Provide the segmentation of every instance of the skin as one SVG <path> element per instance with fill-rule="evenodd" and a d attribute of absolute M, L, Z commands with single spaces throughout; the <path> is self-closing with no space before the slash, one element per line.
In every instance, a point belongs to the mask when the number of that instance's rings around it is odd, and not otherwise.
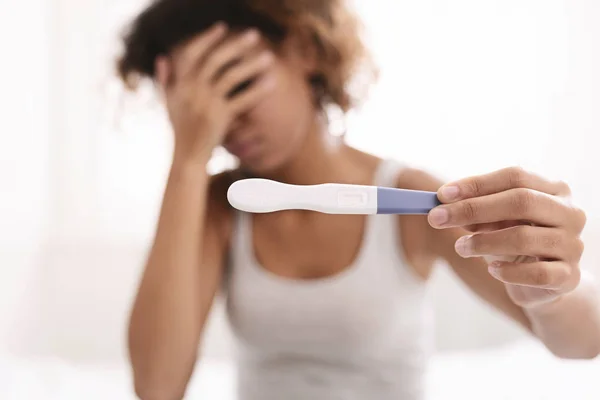
<path fill-rule="evenodd" d="M 330 138 L 315 106 L 307 76 L 319 68 L 318 59 L 301 38 L 291 37 L 274 53 L 265 41 L 244 33 L 231 33 L 218 25 L 165 56 L 157 59 L 157 81 L 163 93 L 175 136 L 175 149 L 155 239 L 132 310 L 129 328 L 129 348 L 137 395 L 144 400 L 182 398 L 196 361 L 205 321 L 222 281 L 224 265 L 231 237 L 233 212 L 226 201 L 226 190 L 233 181 L 246 174 L 297 184 L 313 184 L 327 182 L 371 184 L 379 159 Z M 584 248 L 579 236 L 585 225 L 585 214 L 568 201 L 568 186 L 514 167 L 446 184 L 424 171 L 411 169 L 401 172 L 396 187 L 436 191 L 443 204 L 426 216 L 399 216 L 396 221 L 402 231 L 412 233 L 397 240 L 414 272 L 426 282 L 438 260 L 444 260 L 462 281 L 478 296 L 539 338 L 553 354 L 566 358 L 593 358 L 600 353 L 600 309 L 595 281 L 580 270 L 579 262 Z M 253 247 L 262 267 L 277 275 L 299 279 L 317 279 L 337 274 L 353 261 L 361 243 L 366 217 L 351 215 L 330 215 L 300 211 L 254 215 Z M 205 167 L 213 148 L 220 144 L 240 156 L 242 169 L 208 177 Z M 258 73 L 257 83 L 237 98 L 227 99 L 225 95 L 233 86 Z M 227 73 L 219 69 L 241 53 L 245 57 Z"/>

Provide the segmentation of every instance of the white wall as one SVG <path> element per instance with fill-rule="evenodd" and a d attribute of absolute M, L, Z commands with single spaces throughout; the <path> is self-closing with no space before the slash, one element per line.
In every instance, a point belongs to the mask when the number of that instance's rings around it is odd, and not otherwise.
<path fill-rule="evenodd" d="M 0 63 L 1 146 L 0 249 L 0 342 L 19 352 L 61 355 L 66 358 L 109 361 L 124 358 L 124 329 L 131 300 L 151 236 L 169 158 L 170 138 L 163 114 L 142 106 L 120 118 L 120 130 L 115 130 L 108 111 L 117 107 L 114 81 L 105 80 L 115 42 L 108 40 L 135 2 L 90 0 L 31 1 L 0 3 L 0 41 L 4 53 L 21 61 Z M 383 78 L 371 104 L 351 122 L 350 141 L 368 150 L 422 165 L 445 177 L 458 177 L 518 163 L 569 181 L 589 214 L 588 244 L 600 239 L 600 206 L 594 201 L 599 190 L 589 182 L 600 165 L 593 146 L 584 146 L 600 131 L 600 26 L 600 4 L 594 0 L 474 0 L 402 2 L 369 2 L 356 0 L 365 14 L 378 58 L 383 62 Z M 438 319 L 438 344 L 441 349 L 488 346 L 517 337 L 521 332 L 475 299 L 442 268 L 433 281 Z M 228 355 L 230 342 L 221 310 L 217 308 L 212 316 L 206 346 L 208 355 Z M 588 245 L 586 265 L 600 266 L 599 246 Z M 495 140 L 493 149 L 479 153 L 482 139 Z M 45 237 L 45 247 L 36 252 Z"/>
<path fill-rule="evenodd" d="M 36 294 L 30 292 L 31 283 L 40 264 L 38 252 L 46 236 L 48 212 L 49 173 L 48 169 L 49 151 L 49 127 L 51 123 L 49 100 L 48 2 L 44 0 L 25 0 L 16 2 L 0 2 L 0 47 L 2 51 L 0 66 L 0 348 L 11 347 L 19 333 L 19 316 L 27 307 L 27 300 Z"/>

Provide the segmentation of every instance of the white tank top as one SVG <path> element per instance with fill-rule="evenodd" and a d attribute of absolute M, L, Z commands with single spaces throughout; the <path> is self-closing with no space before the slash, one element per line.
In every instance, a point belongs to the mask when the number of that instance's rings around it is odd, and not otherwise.
<path fill-rule="evenodd" d="M 386 400 L 419 400 L 425 398 L 424 385 L 426 364 L 432 347 L 432 311 L 425 284 L 407 264 L 399 244 L 398 216 L 380 215 L 368 216 L 364 238 L 357 258 L 346 270 L 333 276 L 314 280 L 296 280 L 275 275 L 260 266 L 254 255 L 250 214 L 238 213 L 235 222 L 226 287 L 228 318 L 238 345 L 238 390 L 240 400 L 331 400 L 335 399 Z M 402 166 L 391 160 L 385 160 L 379 165 L 374 185 L 393 187 Z"/>

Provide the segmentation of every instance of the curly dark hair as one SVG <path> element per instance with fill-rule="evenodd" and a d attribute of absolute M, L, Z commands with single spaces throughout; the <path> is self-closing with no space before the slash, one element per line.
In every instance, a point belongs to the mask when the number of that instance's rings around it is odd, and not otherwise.
<path fill-rule="evenodd" d="M 142 78 L 155 78 L 155 57 L 168 53 L 178 45 L 209 28 L 217 21 L 223 21 L 233 30 L 255 27 L 277 48 L 289 34 L 299 34 L 312 40 L 318 55 L 319 65 L 315 74 L 310 79 L 316 90 L 320 106 L 335 104 L 345 112 L 357 105 L 363 96 L 353 94 L 349 87 L 350 81 L 359 73 L 366 73 L 365 77 L 370 81 L 376 77 L 377 72 L 360 35 L 361 25 L 344 0 L 154 0 L 130 25 L 123 37 L 124 52 L 117 62 L 118 74 L 128 89 L 135 90 Z M 363 82 L 367 87 L 369 82 Z"/>

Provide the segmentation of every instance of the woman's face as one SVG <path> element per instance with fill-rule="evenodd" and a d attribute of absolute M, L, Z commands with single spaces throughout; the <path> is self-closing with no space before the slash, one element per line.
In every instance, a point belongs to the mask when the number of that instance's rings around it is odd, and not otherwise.
<path fill-rule="evenodd" d="M 255 173 L 265 173 L 275 170 L 295 156 L 300 150 L 308 133 L 314 123 L 316 110 L 313 90 L 308 80 L 309 71 L 305 61 L 299 55 L 296 48 L 285 43 L 276 54 L 275 61 L 268 73 L 272 74 L 276 82 L 275 88 L 269 96 L 260 101 L 253 109 L 242 115 L 232 124 L 223 144 L 226 150 L 239 159 L 242 166 Z M 268 45 L 266 41 L 261 44 L 266 49 Z"/>

